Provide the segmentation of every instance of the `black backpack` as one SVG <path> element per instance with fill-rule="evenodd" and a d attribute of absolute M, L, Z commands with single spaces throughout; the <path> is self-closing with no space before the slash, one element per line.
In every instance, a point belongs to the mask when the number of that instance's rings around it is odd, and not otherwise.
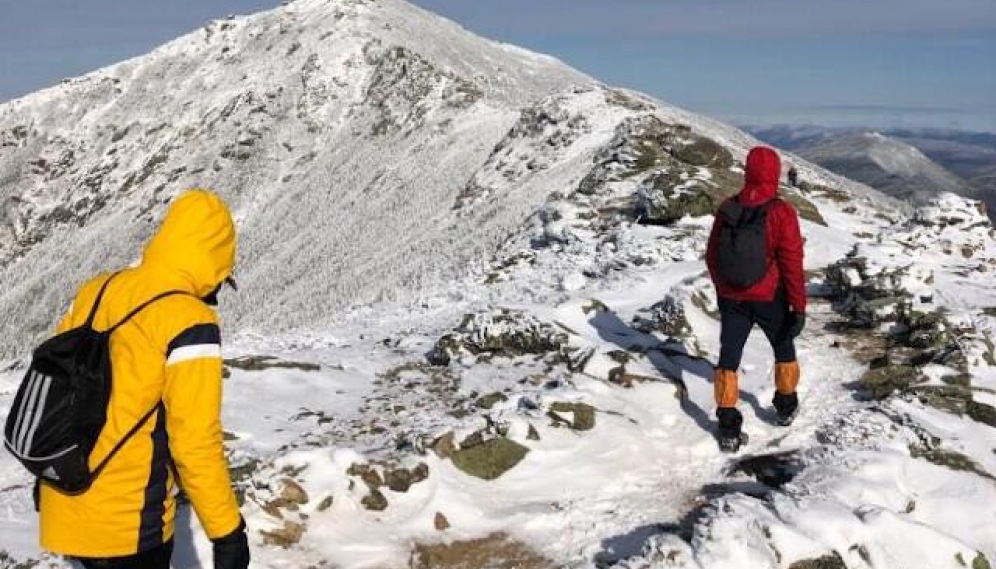
<path fill-rule="evenodd" d="M 35 476 L 61 491 L 70 494 L 78 494 L 86 491 L 111 459 L 121 448 L 149 419 L 158 407 L 158 403 L 137 422 L 92 472 L 88 467 L 88 458 L 105 423 L 112 383 L 109 342 L 111 334 L 152 303 L 168 296 L 187 293 L 172 291 L 161 294 L 135 308 L 124 319 L 105 331 L 94 330 L 92 324 L 104 294 L 115 273 L 102 286 L 85 324 L 50 338 L 34 350 L 31 363 L 17 392 L 5 425 L 4 442 L 7 449 Z"/>
<path fill-rule="evenodd" d="M 769 210 L 778 200 L 774 199 L 757 206 L 744 206 L 735 198 L 723 203 L 717 214 L 721 224 L 717 254 L 718 273 L 724 283 L 737 288 L 747 288 L 762 280 L 768 271 L 769 263 L 767 240 L 767 215 Z"/>

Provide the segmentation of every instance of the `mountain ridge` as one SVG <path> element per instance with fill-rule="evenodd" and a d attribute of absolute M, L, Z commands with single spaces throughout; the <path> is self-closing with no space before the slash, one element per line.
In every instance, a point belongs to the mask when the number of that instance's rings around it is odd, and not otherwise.
<path fill-rule="evenodd" d="M 12 308 L 0 322 L 7 338 L 40 337 L 77 282 L 100 269 L 133 261 L 170 197 L 185 187 L 211 185 L 231 202 L 243 237 L 238 271 L 245 290 L 227 309 L 227 320 L 239 330 L 286 329 L 325 322 L 346 308 L 445 285 L 495 253 L 564 181 L 547 170 L 583 178 L 586 161 L 615 135 L 612 121 L 633 114 L 656 114 L 668 122 L 692 125 L 701 133 L 742 152 L 756 141 L 737 130 L 624 90 L 611 89 L 553 59 L 472 36 L 457 25 L 398 0 L 306 0 L 253 16 L 215 21 L 152 52 L 0 107 L 0 198 L 6 214 L 0 226 L 0 262 L 5 263 L 3 304 Z M 574 165 L 565 167 L 555 155 L 545 167 L 523 154 L 501 158 L 507 172 L 493 174 L 493 191 L 519 196 L 450 215 L 450 203 L 491 168 L 504 168 L 492 159 L 511 138 L 542 137 L 556 99 L 581 122 L 612 115 L 584 146 L 558 153 Z M 609 105 L 571 103 L 597 91 Z M 60 264 L 66 255 L 79 260 L 72 267 Z M 544 183 L 522 186 L 545 176 Z"/>

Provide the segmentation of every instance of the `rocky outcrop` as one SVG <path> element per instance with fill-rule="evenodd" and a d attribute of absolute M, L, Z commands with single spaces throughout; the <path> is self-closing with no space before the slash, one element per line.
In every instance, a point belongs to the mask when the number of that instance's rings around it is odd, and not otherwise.
<path fill-rule="evenodd" d="M 465 316 L 462 323 L 451 333 L 444 335 L 427 356 L 431 364 L 443 366 L 468 355 L 479 361 L 497 357 L 516 357 L 524 355 L 545 355 L 552 354 L 556 357 L 568 360 L 572 353 L 568 345 L 568 333 L 523 312 L 508 310 L 500 310 L 492 313 Z"/>

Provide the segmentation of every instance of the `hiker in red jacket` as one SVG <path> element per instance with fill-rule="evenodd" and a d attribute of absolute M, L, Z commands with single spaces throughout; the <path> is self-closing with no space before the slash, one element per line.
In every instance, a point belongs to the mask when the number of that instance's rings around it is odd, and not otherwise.
<path fill-rule="evenodd" d="M 717 291 L 721 320 L 721 352 L 714 378 L 714 386 L 718 423 L 717 437 L 723 450 L 735 452 L 746 439 L 741 432 L 742 416 L 736 408 L 739 397 L 738 374 L 745 343 L 754 325 L 760 326 L 774 350 L 776 391 L 773 401 L 779 424 L 788 426 L 798 411 L 797 385 L 801 374 L 793 342 L 805 325 L 806 301 L 803 262 L 803 244 L 797 212 L 790 204 L 777 196 L 780 174 L 780 159 L 776 152 L 767 147 L 755 147 L 747 156 L 744 187 L 738 195 L 725 201 L 718 210 L 708 244 L 707 265 Z"/>

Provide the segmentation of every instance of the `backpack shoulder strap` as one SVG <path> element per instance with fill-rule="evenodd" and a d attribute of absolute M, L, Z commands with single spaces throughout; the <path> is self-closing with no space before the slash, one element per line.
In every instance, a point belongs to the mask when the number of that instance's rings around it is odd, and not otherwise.
<path fill-rule="evenodd" d="M 85 327 L 92 327 L 92 326 L 97 310 L 110 283 L 120 272 L 115 272 L 102 284 L 95 301 L 85 322 Z"/>
<path fill-rule="evenodd" d="M 764 203 L 761 207 L 766 214 L 773 208 L 777 206 L 783 202 L 782 197 L 776 196 Z"/>
<path fill-rule="evenodd" d="M 152 304 L 166 297 L 178 295 L 185 295 L 194 296 L 187 292 L 176 290 L 172 290 L 160 294 L 144 302 L 140 305 L 132 310 L 121 320 L 116 324 L 107 330 L 106 333 L 110 334 L 125 324 L 143 310 Z"/>
<path fill-rule="evenodd" d="M 92 485 L 105 468 L 110 461 L 133 436 L 147 423 L 157 410 L 164 409 L 163 405 L 160 401 L 152 408 L 120 439 L 106 456 L 101 461 L 91 473 L 88 485 Z"/>
<path fill-rule="evenodd" d="M 723 202 L 720 206 L 718 213 L 721 218 L 729 224 L 736 225 L 740 219 L 744 208 L 739 202 L 739 200 L 734 197 Z"/>

